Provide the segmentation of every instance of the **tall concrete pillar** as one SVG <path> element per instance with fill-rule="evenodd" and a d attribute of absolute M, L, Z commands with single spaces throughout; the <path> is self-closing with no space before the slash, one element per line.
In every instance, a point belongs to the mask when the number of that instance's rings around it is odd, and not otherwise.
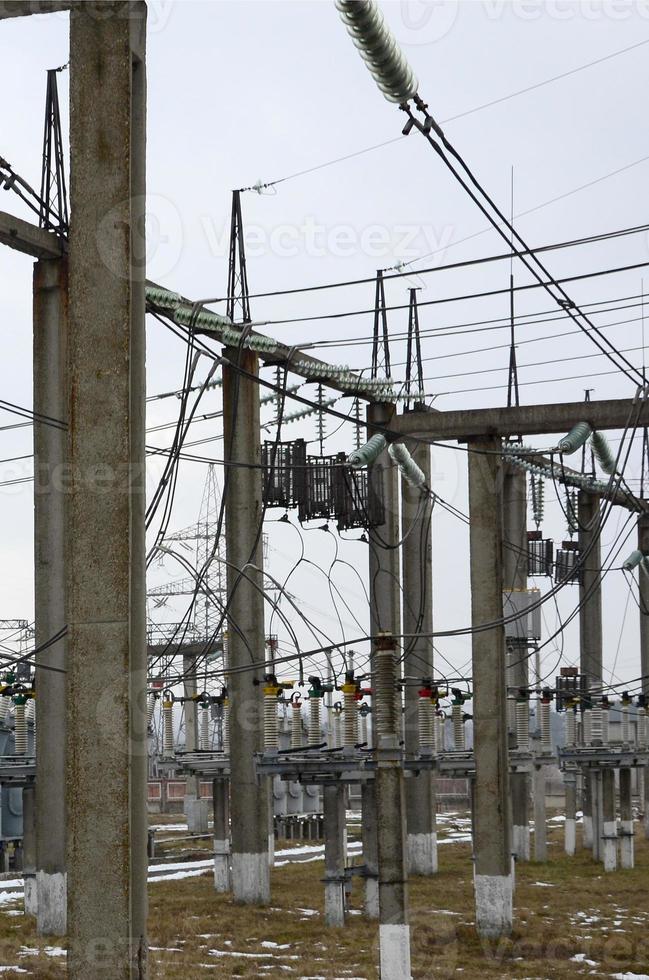
<path fill-rule="evenodd" d="M 370 494 L 376 493 L 383 502 L 385 513 L 383 525 L 369 530 L 369 567 L 370 633 L 374 637 L 381 631 L 389 631 L 396 637 L 401 633 L 399 548 L 395 547 L 399 540 L 399 483 L 398 470 L 385 450 L 369 469 Z M 370 917 L 379 918 L 378 853 L 375 785 L 369 783 L 362 783 L 361 792 L 363 819 L 363 854 L 366 871 L 365 884 L 365 913 Z M 387 427 L 395 411 L 395 405 L 387 403 L 372 403 L 367 408 L 367 430 L 368 438 L 375 432 L 374 426 Z M 376 736 L 373 713 L 372 722 L 372 739 L 376 748 Z M 375 680 L 372 666 L 372 689 Z"/>
<path fill-rule="evenodd" d="M 198 748 L 198 721 L 196 696 L 197 692 L 196 667 L 196 656 L 192 654 L 183 654 L 183 667 L 185 738 L 185 751 L 194 753 Z M 184 807 L 189 833 L 206 834 L 208 830 L 208 801 L 200 798 L 200 777 L 195 774 L 188 774 L 186 778 L 186 785 Z"/>
<path fill-rule="evenodd" d="M 601 695 L 603 654 L 602 625 L 600 512 L 598 497 L 581 490 L 578 497 L 578 518 L 579 526 L 578 539 L 580 556 L 586 555 L 579 582 L 580 673 L 588 675 L 591 697 Z M 584 782 L 583 821 L 585 846 L 590 840 L 596 847 L 596 836 L 593 832 L 592 795 L 593 785 L 587 774 Z"/>
<path fill-rule="evenodd" d="M 498 625 L 472 633 L 474 748 L 475 761 L 474 826 L 476 928 L 485 937 L 498 937 L 509 934 L 512 928 L 512 875 L 510 823 L 508 818 L 509 786 L 505 668 L 505 638 L 502 617 L 503 568 L 502 559 L 502 477 L 501 442 L 499 438 L 483 437 L 470 440 L 468 445 L 469 481 L 471 593 L 472 625 L 476 628 L 492 623 Z"/>
<path fill-rule="evenodd" d="M 230 737 L 232 844 L 232 887 L 235 901 L 264 904 L 270 900 L 270 883 L 268 841 L 268 795 L 266 783 L 256 776 L 254 754 L 263 750 L 263 686 L 265 641 L 263 596 L 261 590 L 263 577 L 262 524 L 263 515 L 259 407 L 259 386 L 254 379 L 258 373 L 258 357 L 253 351 L 226 348 L 225 353 L 232 366 L 225 364 L 223 370 L 224 455 L 226 466 L 224 490 L 225 502 L 229 649 L 228 682 Z M 252 658 L 260 667 L 248 670 Z"/>
<path fill-rule="evenodd" d="M 527 590 L 527 563 L 528 559 L 526 473 L 512 466 L 505 466 L 503 492 L 503 575 L 506 613 L 510 615 L 515 607 L 515 594 Z M 511 772 L 510 783 L 512 798 L 512 838 L 513 852 L 518 860 L 530 860 L 529 800 L 530 792 L 529 777 L 527 772 Z M 527 689 L 529 685 L 528 643 L 525 620 L 519 620 L 506 625 L 507 683 L 509 691 L 508 706 L 519 688 Z M 515 717 L 508 711 L 510 722 L 509 745 L 513 747 L 517 746 L 515 723 Z"/>
<path fill-rule="evenodd" d="M 227 779 L 213 779 L 214 845 L 214 882 L 215 890 L 222 893 L 230 891 L 231 885 L 230 862 L 230 832 L 229 809 L 229 788 Z"/>
<path fill-rule="evenodd" d="M 70 79 L 71 219 L 69 250 L 68 429 L 69 492 L 66 519 L 66 595 L 68 634 L 67 700 L 68 878 L 68 974 L 74 980 L 102 974 L 118 980 L 141 980 L 147 974 L 146 903 L 147 840 L 146 785 L 147 749 L 144 507 L 145 503 L 145 64 L 146 4 L 133 2 L 126 17 L 121 3 L 75 5 L 70 14 Z"/>
<path fill-rule="evenodd" d="M 600 771 L 602 799 L 602 829 L 601 840 L 602 844 L 601 857 L 606 872 L 615 871 L 617 867 L 617 828 L 615 798 L 615 776 L 613 768 L 604 768 Z"/>
<path fill-rule="evenodd" d="M 534 804 L 534 857 L 537 862 L 543 862 L 547 860 L 547 835 L 545 794 L 546 790 L 546 774 L 544 766 L 535 766 L 533 786 Z"/>
<path fill-rule="evenodd" d="M 323 785 L 323 806 L 325 849 L 325 898 L 324 907 L 326 924 L 331 927 L 343 927 L 345 920 L 345 895 L 344 890 L 345 878 L 346 850 L 345 846 L 346 830 L 345 824 L 346 818 L 344 788 L 334 783 Z"/>
<path fill-rule="evenodd" d="M 36 729 L 35 870 L 33 909 L 37 916 L 37 930 L 42 935 L 64 935 L 66 931 L 66 756 L 66 636 L 62 637 L 35 656 L 39 722 Z M 35 644 L 37 649 L 63 630 L 66 624 L 65 595 L 65 531 L 67 434 L 65 427 L 36 423 L 33 429 L 34 451 L 34 542 L 35 592 Z M 35 263 L 33 299 L 34 331 L 34 407 L 36 412 L 54 419 L 67 420 L 67 362 L 68 268 L 67 257 L 57 260 L 42 260 Z"/>
<path fill-rule="evenodd" d="M 403 624 L 404 675 L 410 678 L 434 678 L 432 593 L 432 500 L 424 498 L 420 489 L 413 487 L 403 478 L 401 484 L 402 516 L 402 541 Z M 415 777 L 405 781 L 406 798 L 408 861 L 410 874 L 432 875 L 438 868 L 437 852 L 435 780 L 432 772 L 423 770 Z M 411 756 L 419 750 L 418 718 L 418 685 L 411 681 L 405 688 L 404 730 L 406 754 Z M 430 448 L 427 444 L 414 443 L 408 447 L 413 458 L 424 474 L 426 486 L 430 488 L 431 474 Z"/>
<path fill-rule="evenodd" d="M 638 573 L 640 620 L 640 673 L 642 677 L 642 690 L 649 706 L 649 576 L 640 569 Z M 649 515 L 643 514 L 638 519 L 638 548 L 644 555 L 649 555 Z M 643 823 L 645 836 L 649 838 L 649 779 L 643 769 L 643 777 L 642 781 L 643 793 L 641 800 L 644 816 Z"/>
<path fill-rule="evenodd" d="M 565 802 L 564 850 L 567 855 L 574 856 L 576 847 L 576 803 L 577 791 L 576 774 L 570 773 L 564 774 Z"/>
<path fill-rule="evenodd" d="M 634 829 L 632 805 L 632 771 L 629 767 L 620 768 L 619 775 L 620 815 L 620 866 L 626 869 L 634 867 Z"/>
<path fill-rule="evenodd" d="M 24 786 L 22 792 L 23 836 L 23 869 L 24 891 L 24 910 L 26 915 L 36 915 L 37 907 L 36 882 L 36 851 L 35 828 L 35 788 L 33 782 Z"/>

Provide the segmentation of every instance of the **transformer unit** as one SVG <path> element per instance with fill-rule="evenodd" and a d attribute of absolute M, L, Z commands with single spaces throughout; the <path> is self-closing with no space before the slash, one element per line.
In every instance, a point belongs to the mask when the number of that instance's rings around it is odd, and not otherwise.
<path fill-rule="evenodd" d="M 560 669 L 560 673 L 556 678 L 556 704 L 557 710 L 564 710 L 568 702 L 578 700 L 582 706 L 587 705 L 589 701 L 589 679 L 587 674 L 580 674 L 577 667 L 566 667 Z"/>
<path fill-rule="evenodd" d="M 543 539 L 541 531 L 527 531 L 528 543 L 528 576 L 543 576 L 552 577 L 554 564 L 554 543 L 552 539 Z"/>
<path fill-rule="evenodd" d="M 516 590 L 503 592 L 503 614 L 505 618 L 517 617 L 505 623 L 505 632 L 506 638 L 522 641 L 537 641 L 541 639 L 541 608 L 539 604 L 541 593 L 537 588 L 528 590 Z"/>
<path fill-rule="evenodd" d="M 579 582 L 580 578 L 580 570 L 578 566 L 579 556 L 578 543 L 571 541 L 563 541 L 561 549 L 557 549 L 555 559 L 555 582 L 570 583 Z"/>

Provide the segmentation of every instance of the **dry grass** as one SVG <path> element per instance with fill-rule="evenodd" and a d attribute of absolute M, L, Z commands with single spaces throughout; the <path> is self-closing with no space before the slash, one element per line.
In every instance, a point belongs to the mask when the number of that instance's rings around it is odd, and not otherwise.
<path fill-rule="evenodd" d="M 527 978 L 531 980 L 560 980 L 582 976 L 603 977 L 629 972 L 645 977 L 649 969 L 649 941 L 646 937 L 649 918 L 649 843 L 637 837 L 637 869 L 608 875 L 582 850 L 572 860 L 563 858 L 559 832 L 551 833 L 550 861 L 542 865 L 519 865 L 516 895 L 516 929 L 511 939 L 499 944 L 480 943 L 473 930 L 470 849 L 467 844 L 445 844 L 440 847 L 441 869 L 435 879 L 414 879 L 411 886 L 413 973 L 414 978 Z M 363 887 L 355 880 L 350 921 L 344 930 L 327 930 L 322 922 L 322 863 L 315 862 L 279 868 L 273 872 L 273 900 L 269 910 L 237 906 L 228 898 L 214 894 L 210 876 L 155 883 L 150 886 L 150 975 L 157 980 L 192 980 L 203 977 L 314 977 L 375 980 L 378 975 L 377 924 L 365 921 L 360 914 Z M 32 921 L 6 913 L 7 906 L 0 908 L 0 965 L 18 964 L 40 980 L 54 980 L 65 975 L 64 960 L 45 955 L 45 943 L 35 939 Z M 20 956 L 21 946 L 41 950 L 38 956 Z M 7 970 L 1 977 L 18 980 L 26 974 Z M 262 942 L 276 942 L 281 948 L 263 947 Z M 250 957 L 218 954 L 249 953 Z"/>

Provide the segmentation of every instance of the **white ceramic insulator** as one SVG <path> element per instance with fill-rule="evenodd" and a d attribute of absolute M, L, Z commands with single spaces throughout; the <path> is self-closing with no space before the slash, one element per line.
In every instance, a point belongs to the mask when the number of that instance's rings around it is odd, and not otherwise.
<path fill-rule="evenodd" d="M 591 726 L 591 709 L 585 709 L 582 714 L 582 745 L 590 745 L 592 741 Z"/>
<path fill-rule="evenodd" d="M 199 748 L 203 751 L 208 751 L 210 747 L 210 711 L 209 707 L 202 706 L 201 709 L 199 739 Z"/>
<path fill-rule="evenodd" d="M 147 695 L 147 727 L 150 727 L 152 723 L 156 699 L 155 694 L 150 691 Z"/>
<path fill-rule="evenodd" d="M 601 739 L 604 746 L 608 745 L 609 741 L 609 709 L 602 706 L 602 724 L 601 728 L 602 732 Z"/>
<path fill-rule="evenodd" d="M 629 744 L 630 738 L 629 711 L 627 705 L 623 705 L 621 709 L 621 724 L 622 742 L 625 744 Z"/>
<path fill-rule="evenodd" d="M 364 713 L 362 715 L 359 711 L 359 721 L 360 737 L 359 739 L 360 743 L 367 745 L 368 739 L 368 715 Z"/>
<path fill-rule="evenodd" d="M 465 741 L 463 717 L 463 706 L 458 704 L 451 705 L 451 712 L 454 740 L 455 751 L 465 751 Z"/>
<path fill-rule="evenodd" d="M 26 715 L 25 704 L 16 704 L 14 714 L 15 722 L 14 720 L 15 755 L 25 755 L 27 751 L 28 731 Z"/>
<path fill-rule="evenodd" d="M 3 722 L 6 718 L 8 712 L 12 703 L 10 697 L 2 696 L 0 699 L 0 722 Z"/>
<path fill-rule="evenodd" d="M 446 747 L 445 727 L 445 718 L 441 715 L 436 715 L 435 722 L 435 734 L 436 747 L 438 752 L 444 752 Z"/>
<path fill-rule="evenodd" d="M 173 758 L 174 754 L 173 712 L 173 703 L 165 702 L 163 706 L 163 757 L 168 758 Z"/>
<path fill-rule="evenodd" d="M 230 710 L 229 703 L 225 700 L 222 706 L 222 750 L 224 755 L 229 756 L 230 750 L 230 726 L 229 722 Z"/>
<path fill-rule="evenodd" d="M 546 747 L 550 748 L 552 743 L 551 730 L 551 723 L 550 702 L 540 702 L 540 710 L 539 714 L 540 722 L 540 726 L 541 744 Z"/>
<path fill-rule="evenodd" d="M 292 701 L 291 722 L 291 748 L 301 747 L 303 743 L 302 722 L 301 702 Z"/>
<path fill-rule="evenodd" d="M 601 704 L 594 704 L 591 713 L 591 743 L 598 743 L 602 741 L 602 709 Z"/>
<path fill-rule="evenodd" d="M 426 748 L 435 749 L 435 710 L 434 705 L 430 697 L 422 696 L 418 698 L 418 728 L 419 744 L 421 748 Z"/>
<path fill-rule="evenodd" d="M 647 748 L 647 716 L 645 707 L 642 707 L 638 709 L 637 717 L 638 735 L 638 744 L 640 748 L 645 749 Z"/>
<path fill-rule="evenodd" d="M 274 688 L 271 694 L 264 692 L 264 747 L 267 749 L 278 749 L 278 722 L 277 697 Z"/>
<path fill-rule="evenodd" d="M 339 748 L 342 744 L 342 725 L 341 712 L 331 708 L 332 714 L 330 715 L 331 719 L 331 748 Z"/>
<path fill-rule="evenodd" d="M 343 697 L 344 746 L 349 747 L 354 747 L 358 742 L 358 714 L 356 706 L 355 694 L 352 692 L 344 692 Z"/>
<path fill-rule="evenodd" d="M 322 699 L 319 697 L 309 697 L 309 716 L 308 739 L 309 745 L 317 745 L 321 743 L 321 703 Z"/>
<path fill-rule="evenodd" d="M 377 740 L 383 736 L 395 736 L 398 730 L 397 715 L 397 704 L 400 704 L 400 695 L 396 687 L 395 652 L 393 648 L 376 650 L 375 657 L 376 689 L 373 704 Z M 399 711 L 399 724 L 401 719 Z"/>
<path fill-rule="evenodd" d="M 529 704 L 527 700 L 517 700 L 515 707 L 516 729 L 516 739 L 518 747 L 522 749 L 529 749 Z"/>
<path fill-rule="evenodd" d="M 569 707 L 566 712 L 566 724 L 565 729 L 566 741 L 566 745 L 573 746 L 576 744 L 576 715 L 573 708 Z"/>

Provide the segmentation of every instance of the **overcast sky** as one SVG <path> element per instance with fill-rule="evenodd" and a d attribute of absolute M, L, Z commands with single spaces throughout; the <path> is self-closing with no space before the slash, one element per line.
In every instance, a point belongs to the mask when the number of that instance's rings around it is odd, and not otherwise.
<path fill-rule="evenodd" d="M 402 260 L 420 268 L 501 252 L 503 243 L 418 134 L 310 173 L 301 172 L 399 137 L 405 117 L 380 94 L 329 2 L 185 2 L 150 3 L 148 50 L 149 277 L 194 299 L 226 294 L 230 189 L 287 178 L 268 193 L 242 195 L 248 242 L 250 288 L 253 293 L 365 277 Z M 509 212 L 513 166 L 516 226 L 531 245 L 542 246 L 643 224 L 649 156 L 646 128 L 648 80 L 649 3 L 484 2 L 384 3 L 380 6 L 418 77 L 430 110 L 501 207 Z M 508 330 L 459 331 L 458 325 L 507 317 L 509 297 L 501 296 L 421 307 L 426 392 L 440 410 L 506 404 Z M 45 70 L 68 61 L 67 15 L 5 21 L 0 27 L 0 154 L 34 185 L 39 185 Z M 541 322 L 532 318 L 517 330 L 522 403 L 581 399 L 587 387 L 595 398 L 630 396 L 634 388 L 569 321 Z M 371 313 L 326 319 L 326 315 L 371 309 L 375 290 L 369 285 L 251 301 L 255 321 L 319 316 L 323 319 L 263 328 L 291 345 L 337 341 L 318 353 L 332 362 L 365 369 L 371 361 L 371 345 L 347 343 L 371 335 Z M 335 640 L 358 635 L 368 628 L 361 582 L 340 564 L 333 576 L 359 622 L 327 586 L 327 571 L 336 554 L 366 575 L 366 546 L 302 531 L 306 556 L 323 570 L 302 564 L 288 586 L 323 633 Z M 31 405 L 31 261 L 4 248 L 0 262 L 1 306 L 4 324 L 2 398 Z M 31 483 L 0 487 L 1 617 L 33 617 Z M 468 626 L 468 534 L 464 525 L 441 511 L 435 515 L 435 623 L 439 630 Z M 571 282 L 569 293 L 578 302 L 630 307 L 598 314 L 597 322 L 636 365 L 643 362 L 639 301 L 643 269 Z M 637 607 L 621 571 L 613 570 L 604 581 L 605 680 L 639 676 Z M 421 285 L 420 302 L 508 287 L 509 262 L 389 282 L 386 295 L 391 306 L 406 303 L 408 286 Z M 552 252 L 544 260 L 557 278 L 575 276 L 649 261 L 647 234 Z M 181 384 L 185 348 L 154 320 L 148 326 L 148 395 L 172 390 Z M 457 507 L 466 510 L 465 453 L 451 446 L 433 450 L 434 489 Z M 184 463 L 171 525 L 177 530 L 198 517 L 206 466 Z M 269 523 L 269 569 L 281 580 L 302 554 L 296 528 Z M 543 672 L 553 678 L 556 665 L 578 662 L 578 635 L 573 624 L 561 641 L 544 648 Z M 469 637 L 438 640 L 440 671 L 456 670 L 471 661 Z M 554 303 L 538 288 L 517 294 L 516 313 L 555 315 Z M 2 430 L 2 459 L 31 453 L 31 429 Z M 559 541 L 567 535 L 561 507 L 548 486 L 544 532 Z M 327 453 L 353 447 L 353 428 L 328 419 Z M 172 421 L 179 402 L 171 398 L 150 404 L 149 425 Z M 615 511 L 603 531 L 604 555 L 614 545 L 628 514 Z M 1 464 L 0 481 L 30 475 L 31 460 Z M 184 575 L 172 558 L 153 572 L 152 585 Z M 313 419 L 286 428 L 283 438 L 316 438 Z M 405 345 L 396 340 L 391 349 L 395 378 L 403 380 Z M 502 98 L 600 59 L 607 60 L 512 98 Z M 192 440 L 219 435 L 219 421 L 197 423 Z M 569 587 L 559 598 L 563 618 L 576 607 L 577 588 Z M 406 330 L 407 310 L 395 310 L 388 319 L 392 334 Z M 636 542 L 632 521 L 621 533 L 631 535 L 613 564 L 617 567 Z M 174 622 L 182 607 L 176 599 L 155 614 Z M 0 206 L 24 216 L 19 201 L 4 193 Z M 59 75 L 66 134 L 68 78 Z M 631 482 L 639 476 L 639 454 L 633 452 L 627 473 Z M 318 645 L 302 623 L 297 626 L 304 648 Z M 219 459 L 223 445 L 217 440 L 198 450 Z M 556 630 L 556 608 L 547 603 L 547 634 Z M 513 267 L 517 286 L 532 281 L 519 264 Z M 219 409 L 219 394 L 204 398 L 204 411 Z M 167 446 L 170 432 L 160 432 L 154 444 Z M 17 421 L 6 413 L 0 425 Z M 349 400 L 335 406 L 349 412 Z"/>

